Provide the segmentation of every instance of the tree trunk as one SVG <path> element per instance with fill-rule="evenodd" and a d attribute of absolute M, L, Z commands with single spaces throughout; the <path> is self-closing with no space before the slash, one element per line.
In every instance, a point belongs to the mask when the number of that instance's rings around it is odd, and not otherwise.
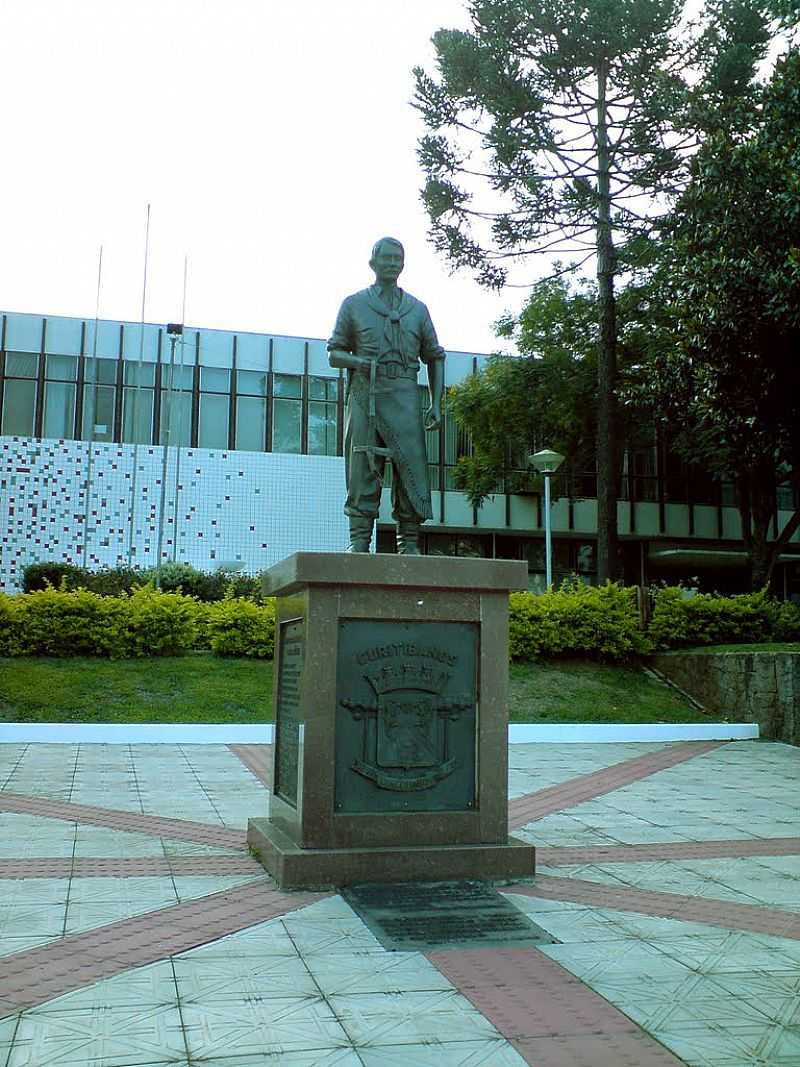
<path fill-rule="evenodd" d="M 598 549 L 597 554 L 598 581 L 616 580 L 618 569 L 617 546 L 617 490 L 618 448 L 615 411 L 616 353 L 616 313 L 614 289 L 614 250 L 611 224 L 610 155 L 607 126 L 606 94 L 607 62 L 602 58 L 598 68 L 597 130 L 598 206 L 596 244 L 599 322 L 598 355 L 597 504 Z"/>
<path fill-rule="evenodd" d="M 800 526 L 800 511 L 795 512 L 774 541 L 769 542 L 769 529 L 774 520 L 775 506 L 774 469 L 766 465 L 750 472 L 748 492 L 751 513 L 750 528 L 751 534 L 748 546 L 751 588 L 756 591 L 770 584 L 775 565 L 782 550 Z"/>

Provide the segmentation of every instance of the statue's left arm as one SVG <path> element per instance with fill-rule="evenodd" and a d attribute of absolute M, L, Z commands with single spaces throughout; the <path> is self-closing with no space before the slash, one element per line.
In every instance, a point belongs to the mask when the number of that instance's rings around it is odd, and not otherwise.
<path fill-rule="evenodd" d="M 426 364 L 428 372 L 428 383 L 430 399 L 430 406 L 426 412 L 424 421 L 426 430 L 436 430 L 441 423 L 442 413 L 442 402 L 444 390 L 444 367 L 445 351 L 439 343 L 434 327 L 427 308 L 425 308 L 421 340 L 420 358 Z"/>

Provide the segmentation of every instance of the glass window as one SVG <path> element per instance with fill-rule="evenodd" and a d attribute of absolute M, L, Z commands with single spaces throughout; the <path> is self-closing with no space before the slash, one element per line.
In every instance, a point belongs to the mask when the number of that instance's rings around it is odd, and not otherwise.
<path fill-rule="evenodd" d="M 173 364 L 163 364 L 161 374 L 161 384 L 163 389 L 171 388 L 175 390 L 191 391 L 193 387 L 193 376 L 194 368 L 190 365 L 181 366 L 177 363 Z"/>
<path fill-rule="evenodd" d="M 38 373 L 38 364 L 39 356 L 32 354 L 8 351 L 6 354 L 6 361 L 5 372 L 7 377 L 30 378 L 35 378 Z"/>
<path fill-rule="evenodd" d="M 82 435 L 83 439 L 110 442 L 113 437 L 115 394 L 115 389 L 112 385 L 84 385 L 84 399 Z"/>
<path fill-rule="evenodd" d="M 236 436 L 235 447 L 240 450 L 264 452 L 265 446 L 267 400 L 258 397 L 238 397 L 237 402 L 236 413 Z"/>
<path fill-rule="evenodd" d="M 200 367 L 200 389 L 204 391 L 227 393 L 230 391 L 230 370 L 210 367 Z"/>
<path fill-rule="evenodd" d="M 152 443 L 153 403 L 154 391 L 150 389 L 128 387 L 123 391 L 122 442 L 148 444 Z"/>
<path fill-rule="evenodd" d="M 72 384 L 59 382 L 47 382 L 45 386 L 45 403 L 43 427 L 43 434 L 45 438 L 57 439 L 72 438 L 74 433 L 74 424 L 76 393 L 76 386 Z"/>
<path fill-rule="evenodd" d="M 174 446 L 189 446 L 191 442 L 191 431 L 192 397 L 190 392 L 181 392 L 174 390 L 163 390 L 161 397 L 160 428 L 159 443 Z"/>
<path fill-rule="evenodd" d="M 593 574 L 597 571 L 596 560 L 596 543 L 583 543 L 576 546 L 576 572 L 581 575 L 586 574 Z"/>
<path fill-rule="evenodd" d="M 457 551 L 456 553 L 459 557 L 482 558 L 486 555 L 486 546 L 483 539 L 479 536 L 461 535 L 457 537 L 456 546 Z"/>
<path fill-rule="evenodd" d="M 100 384 L 114 385 L 116 381 L 118 361 L 117 360 L 86 357 L 85 372 L 85 382 L 94 382 Z"/>
<path fill-rule="evenodd" d="M 153 386 L 155 382 L 155 364 L 144 362 L 140 363 L 131 360 L 124 362 L 123 372 L 124 376 L 124 383 L 127 385 Z"/>
<path fill-rule="evenodd" d="M 336 455 L 337 445 L 337 403 L 310 402 L 308 416 L 308 453 L 314 455 Z"/>
<path fill-rule="evenodd" d="M 200 399 L 198 439 L 198 446 L 204 448 L 227 449 L 228 445 L 229 402 L 227 395 L 201 394 Z"/>
<path fill-rule="evenodd" d="M 258 396 L 266 396 L 267 392 L 267 376 L 266 372 L 247 370 L 236 372 L 236 385 L 237 393 Z"/>
<path fill-rule="evenodd" d="M 427 554 L 434 556 L 455 556 L 457 551 L 457 540 L 455 536 L 443 534 L 428 534 L 426 539 L 427 543 Z"/>
<path fill-rule="evenodd" d="M 7 380 L 4 387 L 2 418 L 2 431 L 3 435 L 22 436 L 33 436 L 34 420 L 36 396 L 36 381 L 19 381 Z"/>
<path fill-rule="evenodd" d="M 333 379 L 317 377 L 309 377 L 309 395 L 311 400 L 319 400 L 336 401 L 338 394 L 338 379 Z"/>
<path fill-rule="evenodd" d="M 274 399 L 273 404 L 273 437 L 272 448 L 273 452 L 296 453 L 301 453 L 301 405 L 299 401 L 294 400 Z"/>
<path fill-rule="evenodd" d="M 77 377 L 77 370 L 78 360 L 76 356 L 54 355 L 48 355 L 46 358 L 46 377 L 52 380 L 71 381 L 75 381 Z"/>
<path fill-rule="evenodd" d="M 298 376 L 281 374 L 275 374 L 273 380 L 273 392 L 275 396 L 290 398 L 302 398 L 302 378 Z"/>

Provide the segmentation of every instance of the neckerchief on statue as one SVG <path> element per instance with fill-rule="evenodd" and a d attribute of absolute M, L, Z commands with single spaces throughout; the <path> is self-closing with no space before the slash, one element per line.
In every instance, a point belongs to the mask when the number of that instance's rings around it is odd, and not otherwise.
<path fill-rule="evenodd" d="M 403 317 L 411 311 L 415 302 L 399 287 L 395 290 L 394 302 L 399 302 L 397 307 L 391 306 L 385 301 L 377 285 L 373 285 L 367 291 L 367 301 L 370 308 L 384 319 L 383 335 L 378 347 L 378 358 L 387 353 L 396 353 L 406 370 L 409 365 L 402 322 Z"/>

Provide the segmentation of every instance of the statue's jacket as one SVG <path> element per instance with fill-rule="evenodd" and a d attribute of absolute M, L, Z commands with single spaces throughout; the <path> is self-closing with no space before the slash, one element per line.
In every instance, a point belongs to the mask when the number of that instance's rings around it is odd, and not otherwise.
<path fill-rule="evenodd" d="M 432 518 L 425 438 L 417 379 L 420 361 L 428 364 L 444 359 L 445 353 L 439 343 L 426 305 L 399 288 L 394 306 L 390 308 L 375 285 L 347 297 L 342 303 L 328 347 L 329 351 L 337 349 L 377 361 L 374 429 L 391 452 L 395 478 L 401 479 L 410 504 L 421 520 Z M 369 433 L 369 377 L 368 372 L 348 370 L 346 398 L 349 427 L 354 444 L 370 444 L 375 442 L 354 439 Z M 354 476 L 352 456 L 348 456 L 349 480 Z"/>

